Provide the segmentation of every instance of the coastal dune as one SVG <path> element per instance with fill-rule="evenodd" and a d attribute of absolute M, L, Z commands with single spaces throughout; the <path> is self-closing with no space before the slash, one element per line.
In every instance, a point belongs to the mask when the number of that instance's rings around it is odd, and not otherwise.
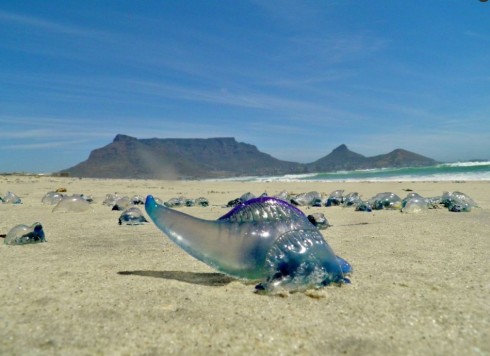
<path fill-rule="evenodd" d="M 83 355 L 106 354 L 150 355 L 173 354 L 268 354 L 357 355 L 399 354 L 490 355 L 490 235 L 490 182 L 267 182 L 80 179 L 42 176 L 0 176 L 0 194 L 12 191 L 23 199 L 20 205 L 0 204 L 0 233 L 5 234 L 15 225 L 39 222 L 43 225 L 48 243 L 19 246 L 0 245 L 0 354 L 64 354 Z M 439 196 L 445 191 L 460 191 L 472 197 L 480 206 L 467 213 L 453 213 L 444 208 L 413 215 L 386 210 L 367 213 L 339 207 L 300 208 L 307 214 L 323 212 L 333 226 L 321 232 L 335 252 L 351 263 L 354 269 L 350 284 L 289 294 L 261 295 L 254 292 L 254 283 L 234 279 L 218 273 L 178 248 L 152 223 L 139 226 L 121 226 L 117 223 L 120 212 L 101 204 L 106 194 L 116 192 L 122 195 L 152 195 L 165 201 L 182 195 L 189 198 L 206 197 L 211 205 L 207 207 L 183 207 L 180 211 L 206 219 L 217 219 L 230 210 L 223 205 L 246 192 L 276 194 L 283 190 L 296 194 L 315 190 L 327 194 L 338 189 L 360 193 L 365 200 L 381 192 L 394 192 L 403 198 L 409 189 L 426 197 Z M 53 206 L 41 204 L 43 195 L 62 186 L 69 194 L 82 193 L 94 197 L 91 211 L 62 213 L 52 212 Z"/>

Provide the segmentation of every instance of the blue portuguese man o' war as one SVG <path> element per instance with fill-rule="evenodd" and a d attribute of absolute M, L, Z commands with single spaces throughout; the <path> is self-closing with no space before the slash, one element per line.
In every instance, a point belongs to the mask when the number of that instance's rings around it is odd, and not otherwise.
<path fill-rule="evenodd" d="M 44 231 L 42 225 L 38 222 L 37 222 L 30 226 L 22 224 L 14 226 L 7 234 L 4 243 L 7 245 L 21 245 L 38 243 L 42 242 L 46 242 Z"/>
<path fill-rule="evenodd" d="M 157 226 L 161 230 L 176 244 L 194 257 L 223 273 L 237 278 L 261 281 L 256 288 L 260 290 L 271 291 L 279 287 L 292 291 L 335 284 L 349 283 L 347 276 L 352 272 L 352 268 L 348 262 L 336 255 L 318 230 L 299 209 L 281 200 L 270 197 L 256 198 L 242 203 L 217 220 L 206 220 L 197 218 L 156 203 L 151 195 L 147 197 L 145 207 L 148 214 Z"/>

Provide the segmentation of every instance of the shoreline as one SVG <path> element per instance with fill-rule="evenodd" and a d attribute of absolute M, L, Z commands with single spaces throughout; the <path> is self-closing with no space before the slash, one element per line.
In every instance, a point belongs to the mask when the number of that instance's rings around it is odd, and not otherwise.
<path fill-rule="evenodd" d="M 490 354 L 490 307 L 488 303 L 490 272 L 489 267 L 490 181 L 464 182 L 234 182 L 84 179 L 60 177 L 0 176 L 0 195 L 10 190 L 22 198 L 23 204 L 16 206 L 0 203 L 0 234 L 19 223 L 30 224 L 39 220 L 44 226 L 47 243 L 22 246 L 0 245 L 0 277 L 2 281 L 0 313 L 0 353 L 11 354 L 207 354 L 212 353 L 241 354 L 255 352 L 271 354 L 424 354 L 473 355 Z M 182 195 L 189 198 L 206 197 L 210 203 L 210 207 L 182 207 L 179 211 L 213 221 L 230 210 L 221 206 L 249 191 L 258 196 L 264 192 L 274 195 L 284 189 L 295 194 L 316 190 L 324 195 L 341 188 L 347 192 L 358 191 L 365 200 L 379 192 L 392 191 L 403 198 L 409 189 L 427 197 L 457 190 L 470 195 L 480 206 L 467 213 L 453 213 L 441 208 L 418 214 L 403 214 L 397 211 L 356 212 L 352 209 L 336 207 L 300 208 L 306 213 L 323 212 L 333 226 L 321 232 L 335 252 L 353 265 L 352 284 L 339 288 L 331 286 L 312 292 L 290 294 L 286 297 L 264 296 L 254 293 L 254 284 L 225 276 L 189 256 L 175 245 L 151 223 L 140 226 L 119 226 L 116 221 L 120 213 L 102 205 L 105 194 L 117 192 L 123 195 L 153 195 L 165 200 Z M 40 200 L 46 192 L 62 187 L 68 190 L 67 194 L 82 193 L 94 196 L 93 211 L 81 213 L 51 213 L 53 207 L 43 205 Z"/>

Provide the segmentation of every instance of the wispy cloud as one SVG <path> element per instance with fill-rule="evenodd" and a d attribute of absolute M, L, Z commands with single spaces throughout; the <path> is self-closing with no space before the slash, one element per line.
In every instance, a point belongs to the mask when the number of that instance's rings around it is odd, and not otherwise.
<path fill-rule="evenodd" d="M 20 150 L 33 150 L 50 148 L 71 147 L 71 146 L 89 142 L 89 140 L 76 140 L 74 141 L 55 141 L 51 142 L 29 143 L 21 143 L 17 144 L 1 145 L 0 149 L 13 150 L 11 149 Z"/>
<path fill-rule="evenodd" d="M 465 31 L 464 34 L 469 37 L 480 40 L 486 41 L 490 41 L 490 35 L 487 33 L 483 33 L 472 31 Z"/>
<path fill-rule="evenodd" d="M 386 48 L 388 41 L 382 38 L 376 36 L 363 33 L 343 34 L 319 36 L 295 36 L 290 38 L 290 46 L 288 50 L 290 53 L 285 55 L 291 56 L 296 60 L 301 60 L 297 62 L 310 64 L 312 62 L 324 65 L 330 63 L 335 63 L 360 59 Z"/>
<path fill-rule="evenodd" d="M 16 13 L 0 10 L 0 22 L 23 26 L 45 31 L 80 36 L 97 36 L 102 34 L 101 32 L 91 29 L 74 25 L 68 25 L 54 21 L 32 16 L 22 15 Z"/>

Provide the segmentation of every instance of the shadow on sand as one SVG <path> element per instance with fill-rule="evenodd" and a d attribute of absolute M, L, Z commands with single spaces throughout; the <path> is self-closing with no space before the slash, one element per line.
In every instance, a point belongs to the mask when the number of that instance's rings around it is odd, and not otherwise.
<path fill-rule="evenodd" d="M 134 275 L 148 277 L 168 279 L 178 280 L 178 281 L 195 284 L 211 286 L 223 286 L 231 282 L 236 280 L 236 279 L 225 275 L 220 273 L 199 273 L 179 271 L 121 271 L 117 273 L 120 275 Z"/>

